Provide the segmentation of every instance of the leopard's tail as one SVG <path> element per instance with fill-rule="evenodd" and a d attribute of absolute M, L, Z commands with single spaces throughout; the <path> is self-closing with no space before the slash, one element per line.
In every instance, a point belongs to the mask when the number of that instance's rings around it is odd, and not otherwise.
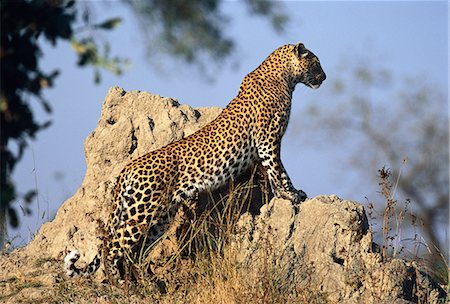
<path fill-rule="evenodd" d="M 101 249 L 97 254 L 93 260 L 84 268 L 77 268 L 75 265 L 76 261 L 80 258 L 80 254 L 78 250 L 72 250 L 64 259 L 64 269 L 68 277 L 74 277 L 82 276 L 86 277 L 91 275 L 100 267 L 101 257 Z"/>

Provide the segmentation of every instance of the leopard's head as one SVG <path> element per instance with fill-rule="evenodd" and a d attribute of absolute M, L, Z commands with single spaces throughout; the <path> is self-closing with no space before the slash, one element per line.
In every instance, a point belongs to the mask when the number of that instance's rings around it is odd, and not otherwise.
<path fill-rule="evenodd" d="M 293 57 L 293 68 L 292 72 L 293 80 L 295 84 L 302 83 L 311 88 L 315 89 L 319 88 L 323 81 L 326 79 L 326 75 L 321 66 L 319 59 L 301 43 L 300 43 L 292 47 Z"/>

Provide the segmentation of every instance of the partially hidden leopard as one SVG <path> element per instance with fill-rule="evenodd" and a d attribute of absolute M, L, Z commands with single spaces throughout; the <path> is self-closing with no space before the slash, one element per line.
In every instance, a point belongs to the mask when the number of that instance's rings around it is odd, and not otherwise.
<path fill-rule="evenodd" d="M 273 52 L 253 71 L 244 77 L 237 95 L 214 120 L 201 129 L 189 136 L 141 156 L 127 164 L 120 173 L 113 191 L 114 210 L 109 217 L 105 232 L 104 240 L 93 260 L 83 268 L 79 268 L 74 264 L 80 257 L 80 253 L 76 250 L 70 252 L 64 259 L 64 268 L 67 276 L 88 276 L 94 273 L 103 261 L 106 269 L 114 278 L 119 279 L 123 276 L 118 269 L 118 264 L 123 262 L 126 251 L 134 248 L 145 236 L 148 243 L 156 242 L 167 230 L 175 213 L 181 206 L 200 192 L 208 189 L 213 190 L 223 185 L 256 164 L 263 166 L 275 197 L 287 199 L 296 203 L 304 201 L 308 196 L 302 191 L 294 188 L 280 158 L 280 144 L 287 127 L 290 115 L 292 94 L 298 82 L 314 89 L 318 88 L 326 78 L 318 58 L 301 43 L 281 46 Z"/>

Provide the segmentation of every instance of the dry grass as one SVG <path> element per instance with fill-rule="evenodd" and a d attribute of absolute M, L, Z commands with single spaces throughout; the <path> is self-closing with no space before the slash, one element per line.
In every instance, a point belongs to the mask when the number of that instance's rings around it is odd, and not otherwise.
<path fill-rule="evenodd" d="M 281 267 L 274 262 L 271 243 L 260 244 L 265 248 L 265 258 L 259 269 L 251 269 L 242 262 L 231 244 L 237 221 L 244 212 L 257 210 L 270 199 L 267 189 L 267 185 L 255 169 L 245 181 L 233 184 L 228 191 L 206 194 L 204 198 L 199 200 L 197 213 L 185 208 L 178 226 L 173 229 L 157 243 L 172 244 L 158 249 L 159 244 L 143 247 L 137 251 L 128 253 L 125 284 L 119 288 L 109 284 L 100 283 L 87 278 L 69 279 L 64 275 L 59 260 L 39 260 L 28 265 L 26 274 L 19 276 L 12 274 L 0 279 L 0 303 L 146 303 L 326 303 L 324 295 L 315 291 L 313 287 L 301 289 L 287 282 Z M 21 261 L 24 257 L 17 256 L 17 261 L 11 264 Z M 162 256 L 155 259 L 155 251 Z"/>
<path fill-rule="evenodd" d="M 218 195 L 208 194 L 208 199 L 205 205 L 199 207 L 200 213 L 184 214 L 183 220 L 189 224 L 179 226 L 176 234 L 177 243 L 176 250 L 162 261 L 156 262 L 151 250 L 140 250 L 129 262 L 128 269 L 135 269 L 130 274 L 128 281 L 136 280 L 140 294 L 148 299 L 162 303 L 326 303 L 324 295 L 315 290 L 313 286 L 300 290 L 288 282 L 281 267 L 276 265 L 272 245 L 268 242 L 261 244 L 265 253 L 265 257 L 260 269 L 249 269 L 239 258 L 236 251 L 231 244 L 237 221 L 243 213 L 249 211 L 255 195 L 261 204 L 261 193 L 263 203 L 267 203 L 269 199 L 268 193 L 260 188 L 261 182 L 255 183 L 256 171 L 253 171 L 249 180 L 243 183 L 233 184 L 226 195 Z"/>
<path fill-rule="evenodd" d="M 418 232 L 417 216 L 415 216 L 409 208 L 411 203 L 409 199 L 404 202 L 402 210 L 398 210 L 399 203 L 396 198 L 396 194 L 401 175 L 401 169 L 395 180 L 389 168 L 384 167 L 378 170 L 380 193 L 384 198 L 385 202 L 382 224 L 382 230 L 383 236 L 380 250 L 384 261 L 400 256 L 407 260 L 412 261 L 416 272 L 416 277 L 425 276 L 424 270 L 431 275 L 432 280 L 440 284 L 448 295 L 450 290 L 450 268 L 445 255 L 435 246 L 431 244 L 432 248 Z M 411 226 L 414 231 L 414 239 L 404 239 L 412 242 L 412 248 L 408 248 L 403 244 L 402 233 L 402 228 L 404 225 L 404 221 L 408 216 L 411 220 Z M 430 290 L 421 290 L 420 282 L 416 281 L 413 287 L 415 291 L 415 299 L 417 303 L 427 303 L 427 299 L 429 295 Z M 369 208 L 368 215 L 371 221 L 375 220 L 373 203 L 369 203 Z M 419 249 L 421 247 L 426 249 L 426 254 L 420 254 Z M 446 298 L 443 303 L 450 300 L 450 298 Z M 405 158 L 403 164 L 407 163 Z M 370 228 L 373 229 L 372 223 Z"/>
<path fill-rule="evenodd" d="M 267 203 L 269 199 L 267 192 L 260 189 L 265 182 L 256 180 L 257 175 L 255 170 L 246 182 L 231 185 L 231 189 L 225 194 L 216 194 L 208 193 L 206 203 L 201 206 L 197 206 L 198 212 L 186 209 L 180 217 L 179 225 L 170 231 L 160 243 L 170 244 L 161 247 L 155 246 L 142 247 L 139 251 L 129 253 L 128 258 L 125 285 L 120 288 L 83 278 L 77 279 L 69 279 L 64 276 L 59 260 L 36 260 L 26 274 L 12 274 L 0 279 L 0 302 L 5 303 L 153 303 L 305 303 L 327 303 L 327 295 L 319 291 L 310 281 L 311 270 L 301 265 L 297 273 L 304 277 L 300 286 L 291 283 L 286 276 L 285 268 L 276 263 L 275 249 L 269 240 L 262 240 L 258 245 L 263 253 L 258 268 L 250 268 L 241 260 L 233 246 L 236 223 L 243 213 L 252 209 L 252 202 L 257 201 Z M 384 259 L 388 260 L 402 253 L 399 228 L 406 214 L 398 216 L 394 211 L 396 203 L 390 171 L 383 168 L 380 172 L 380 187 L 386 199 L 386 206 L 383 219 L 383 227 L 384 243 L 381 247 Z M 427 303 L 428 292 L 415 285 L 416 303 Z M 442 257 L 447 275 L 448 265 Z M 373 210 L 369 208 L 369 219 Z M 161 255 L 155 259 L 155 252 Z"/>

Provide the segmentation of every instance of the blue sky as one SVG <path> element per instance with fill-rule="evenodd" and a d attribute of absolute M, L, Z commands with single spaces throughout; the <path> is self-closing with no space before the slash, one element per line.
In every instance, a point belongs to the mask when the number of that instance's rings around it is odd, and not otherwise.
<path fill-rule="evenodd" d="M 144 40 L 131 13 L 119 3 L 109 2 L 95 3 L 96 13 L 99 20 L 121 15 L 124 19 L 123 25 L 103 37 L 110 41 L 113 53 L 131 59 L 132 65 L 121 78 L 103 72 L 103 82 L 97 86 L 93 84 L 92 70 L 76 68 L 76 58 L 68 43 L 61 43 L 54 49 L 48 46 L 44 48 L 45 57 L 42 63 L 43 70 L 62 69 L 55 86 L 45 94 L 53 106 L 52 125 L 49 129 L 38 134 L 37 140 L 33 141 L 13 175 L 20 193 L 36 187 L 39 192 L 39 213 L 46 211 L 44 218 L 37 215 L 38 204 L 33 204 L 34 212 L 32 217 L 22 218 L 22 227 L 18 230 L 9 230 L 10 237 L 19 236 L 15 242 L 24 244 L 48 216 L 52 216 L 65 199 L 71 196 L 81 184 L 86 170 L 83 145 L 85 139 L 95 128 L 100 115 L 102 103 L 109 87 L 117 85 L 127 90 L 140 90 L 175 98 L 194 107 L 215 106 L 225 106 L 236 94 L 242 78 L 256 67 L 273 50 L 286 43 L 302 42 L 319 57 L 328 79 L 318 91 L 297 87 L 293 100 L 293 115 L 290 121 L 301 120 L 307 106 L 312 103 L 333 104 L 327 85 L 340 77 L 339 67 L 343 60 L 356 60 L 367 55 L 377 64 L 390 68 L 398 78 L 426 75 L 426 80 L 448 91 L 448 5 L 447 1 L 401 2 L 314 2 L 292 1 L 282 2 L 290 19 L 286 33 L 279 34 L 272 30 L 267 20 L 249 16 L 241 2 L 227 1 L 222 4 L 226 14 L 233 15 L 224 31 L 236 41 L 236 51 L 224 65 L 213 65 L 210 71 L 214 76 L 214 81 L 209 81 L 194 67 L 183 65 L 160 53 L 146 59 Z M 305 190 L 310 197 L 321 194 L 337 194 L 343 198 L 354 199 L 362 202 L 365 196 L 373 194 L 373 185 L 363 186 L 356 191 L 352 185 L 355 177 L 351 173 L 338 175 L 338 168 L 333 151 L 319 150 L 304 144 L 301 136 L 288 130 L 283 142 L 282 156 L 285 166 L 297 188 Z M 44 121 L 46 116 L 36 107 Z M 449 105 L 443 105 L 447 112 Z"/>

